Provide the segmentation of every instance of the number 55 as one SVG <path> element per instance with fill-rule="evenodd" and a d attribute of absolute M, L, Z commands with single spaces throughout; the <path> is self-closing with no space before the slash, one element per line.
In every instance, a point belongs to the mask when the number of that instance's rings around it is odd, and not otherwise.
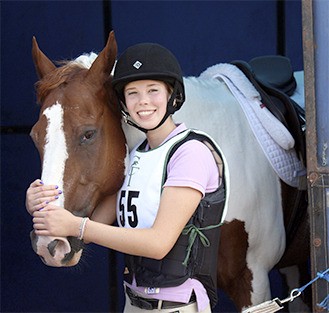
<path fill-rule="evenodd" d="M 120 214 L 120 222 L 123 227 L 125 226 L 125 221 L 126 221 L 125 217 L 126 213 L 128 217 L 128 222 L 130 227 L 134 228 L 138 225 L 137 207 L 134 203 L 133 205 L 133 199 L 139 197 L 139 191 L 131 191 L 133 190 L 128 191 L 128 195 L 127 204 L 125 200 L 126 196 L 126 191 L 122 189 L 120 196 L 120 204 L 119 208 Z"/>

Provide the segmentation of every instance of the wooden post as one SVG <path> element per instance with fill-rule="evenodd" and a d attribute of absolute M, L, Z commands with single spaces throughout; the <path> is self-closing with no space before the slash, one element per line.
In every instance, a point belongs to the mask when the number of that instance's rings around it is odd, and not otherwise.
<path fill-rule="evenodd" d="M 329 2 L 321 0 L 302 0 L 303 38 L 305 102 L 306 114 L 306 140 L 309 208 L 311 235 L 310 233 L 311 253 L 311 266 L 312 276 L 315 277 L 317 273 L 326 270 L 329 266 L 329 257 L 328 253 L 329 249 L 328 236 L 329 214 L 329 146 L 329 89 L 328 85 L 329 77 L 329 67 L 328 63 L 329 55 L 329 24 L 328 20 L 329 12 Z M 318 279 L 312 286 L 313 312 L 320 312 L 325 311 L 317 305 L 329 294 L 329 285 L 327 281 L 323 279 Z"/>

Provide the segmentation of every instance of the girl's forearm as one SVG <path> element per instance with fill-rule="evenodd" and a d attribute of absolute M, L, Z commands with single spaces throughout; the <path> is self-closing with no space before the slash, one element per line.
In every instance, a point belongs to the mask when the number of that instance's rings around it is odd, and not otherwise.
<path fill-rule="evenodd" d="M 140 256 L 143 256 L 151 258 L 160 259 L 164 257 L 169 251 L 167 247 L 161 243 L 162 241 L 160 237 L 152 228 L 142 229 L 129 229 L 107 225 L 90 220 L 86 224 L 83 237 L 85 241 L 94 243 L 123 253 Z"/>

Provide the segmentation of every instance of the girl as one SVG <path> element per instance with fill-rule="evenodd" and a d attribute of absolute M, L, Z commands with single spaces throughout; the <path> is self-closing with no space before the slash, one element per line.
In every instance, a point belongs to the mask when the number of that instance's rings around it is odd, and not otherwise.
<path fill-rule="evenodd" d="M 210 312 L 217 300 L 216 282 L 217 255 L 219 239 L 219 227 L 225 200 L 225 193 L 222 164 L 219 151 L 210 137 L 199 131 L 188 129 L 184 124 L 176 125 L 171 114 L 180 109 L 185 99 L 184 85 L 180 66 L 173 54 L 165 48 L 157 44 L 143 43 L 128 48 L 119 59 L 116 66 L 112 84 L 117 94 L 125 121 L 129 124 L 146 133 L 146 140 L 134 148 L 130 155 L 130 163 L 124 183 L 116 197 L 109 197 L 100 204 L 90 219 L 75 216 L 71 213 L 50 203 L 61 194 L 53 185 L 45 186 L 39 179 L 32 183 L 27 191 L 26 203 L 27 209 L 32 215 L 36 235 L 45 236 L 75 236 L 87 242 L 92 242 L 125 253 L 126 266 L 124 283 L 126 295 L 125 312 L 140 312 L 159 309 L 163 312 Z M 111 226 L 116 219 L 119 226 Z"/>

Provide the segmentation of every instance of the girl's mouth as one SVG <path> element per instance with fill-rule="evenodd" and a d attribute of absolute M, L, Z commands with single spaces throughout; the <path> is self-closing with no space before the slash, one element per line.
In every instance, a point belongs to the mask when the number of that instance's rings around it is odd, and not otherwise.
<path fill-rule="evenodd" d="M 142 110 L 144 111 L 140 111 L 136 113 L 141 117 L 147 117 L 151 115 L 156 111 L 154 110 Z"/>

